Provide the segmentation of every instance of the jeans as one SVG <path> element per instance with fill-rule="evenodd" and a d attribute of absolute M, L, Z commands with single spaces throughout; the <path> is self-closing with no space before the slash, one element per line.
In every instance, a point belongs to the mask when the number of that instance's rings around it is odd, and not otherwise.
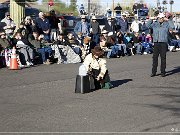
<path fill-rule="evenodd" d="M 172 39 L 169 45 L 171 46 L 178 47 L 180 48 L 180 40 L 178 40 Z"/>
<path fill-rule="evenodd" d="M 121 51 L 124 51 L 124 54 L 128 54 L 127 53 L 126 45 L 124 44 L 117 44 L 119 47 L 120 52 Z M 122 50 L 122 49 L 123 49 L 124 50 Z"/>
<path fill-rule="evenodd" d="M 43 47 L 45 48 L 41 48 L 37 49 L 38 53 L 40 53 L 41 54 L 42 62 L 44 62 L 49 58 L 52 53 L 52 48 L 50 47 Z"/>
<path fill-rule="evenodd" d="M 152 45 L 152 44 L 147 42 L 143 42 L 142 45 L 143 51 L 147 53 L 152 53 L 153 52 Z"/>
<path fill-rule="evenodd" d="M 22 63 L 24 64 L 28 61 L 31 62 L 29 61 L 33 60 L 34 56 L 33 49 L 28 46 L 24 44 L 17 44 L 16 46 L 18 51 L 20 54 L 20 58 Z"/>
<path fill-rule="evenodd" d="M 49 42 L 50 40 L 50 35 L 48 34 L 44 34 L 44 40 Z"/>
<path fill-rule="evenodd" d="M 92 34 L 92 41 L 94 41 L 97 45 L 99 42 L 99 35 L 97 34 Z"/>
<path fill-rule="evenodd" d="M 112 48 L 108 51 L 107 55 L 107 58 L 114 57 L 118 55 L 119 47 L 118 45 L 114 45 L 109 48 Z"/>
<path fill-rule="evenodd" d="M 166 65 L 166 57 L 167 47 L 167 43 L 162 42 L 160 43 L 154 43 L 154 48 L 153 57 L 152 72 L 154 75 L 157 71 L 158 61 L 159 54 L 161 58 L 161 70 L 160 68 L 161 72 L 161 73 L 165 73 Z"/>
<path fill-rule="evenodd" d="M 57 33 L 56 29 L 51 29 L 50 35 L 50 39 L 51 41 L 55 41 L 57 38 Z"/>
<path fill-rule="evenodd" d="M 136 52 L 137 54 L 141 54 L 142 50 L 142 45 L 138 43 L 136 43 L 135 42 L 134 47 L 136 47 Z"/>

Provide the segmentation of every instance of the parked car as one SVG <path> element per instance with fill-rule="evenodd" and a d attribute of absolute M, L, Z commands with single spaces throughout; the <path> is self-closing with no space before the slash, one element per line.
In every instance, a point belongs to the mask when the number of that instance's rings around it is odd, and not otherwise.
<path fill-rule="evenodd" d="M 39 11 L 38 9 L 30 7 L 25 7 L 25 16 L 31 16 L 32 19 L 36 19 L 34 18 L 38 17 Z M 5 17 L 5 13 L 9 11 L 10 10 L 9 7 L 1 7 L 0 10 L 0 14 L 1 12 L 0 16 L 0 20 L 1 20 Z"/>

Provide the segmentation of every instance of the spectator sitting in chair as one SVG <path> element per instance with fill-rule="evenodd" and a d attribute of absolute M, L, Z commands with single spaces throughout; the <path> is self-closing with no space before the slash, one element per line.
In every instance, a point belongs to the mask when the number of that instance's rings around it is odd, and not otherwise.
<path fill-rule="evenodd" d="M 12 48 L 11 44 L 6 37 L 6 35 L 4 31 L 1 31 L 0 34 L 0 52 L 1 56 L 2 54 L 5 56 L 5 60 L 6 62 L 4 63 L 7 63 L 2 66 L 10 66 L 10 58 L 8 54 L 12 53 L 11 52 L 11 48 Z"/>
<path fill-rule="evenodd" d="M 116 44 L 115 39 L 112 32 L 108 33 L 109 38 L 108 36 L 108 40 L 107 44 L 110 44 L 106 46 L 110 46 L 108 51 L 107 54 L 107 58 L 118 57 L 119 57 L 119 54 L 120 46 Z"/>
<path fill-rule="evenodd" d="M 76 54 L 80 55 L 81 53 L 81 45 L 79 45 L 79 43 L 77 39 L 76 39 L 72 33 L 68 33 L 67 40 L 69 46 L 73 49 Z"/>
<path fill-rule="evenodd" d="M 116 41 L 119 47 L 119 49 L 121 52 L 121 56 L 123 56 L 127 55 L 127 52 L 126 45 L 123 40 L 124 36 L 121 31 L 119 31 L 116 33 L 117 39 L 117 41 Z"/>
<path fill-rule="evenodd" d="M 6 40 L 6 35 L 4 31 L 1 31 L 0 34 L 0 52 L 6 48 L 11 48 L 11 45 L 9 41 L 8 40 L 7 38 Z"/>
<path fill-rule="evenodd" d="M 142 50 L 142 46 L 139 39 L 139 33 L 135 32 L 133 35 L 132 40 L 133 38 L 132 42 L 134 43 L 134 46 L 136 50 L 136 54 L 140 54 L 141 56 L 142 52 L 141 54 Z"/>
<path fill-rule="evenodd" d="M 54 58 L 58 58 L 58 60 L 57 64 L 61 64 L 61 63 L 65 64 L 72 63 L 80 63 L 81 61 L 81 59 L 79 55 L 75 53 L 73 49 L 69 44 L 64 38 L 65 37 L 61 34 L 59 35 L 58 36 L 57 41 L 52 45 L 51 46 L 55 53 L 54 54 Z"/>
<path fill-rule="evenodd" d="M 23 65 L 26 64 L 28 66 L 34 65 L 33 64 L 33 57 L 34 59 L 33 49 L 29 46 L 28 42 L 29 43 L 27 40 L 22 37 L 21 33 L 18 32 L 17 31 L 12 39 L 12 44 L 16 45 L 16 47 L 20 54 L 20 59 Z"/>
<path fill-rule="evenodd" d="M 168 40 L 169 45 L 170 47 L 170 51 L 176 51 L 176 48 L 180 48 L 180 39 L 178 39 L 178 35 L 175 34 L 172 29 L 169 29 Z"/>
<path fill-rule="evenodd" d="M 36 31 L 35 30 L 31 36 L 29 36 L 29 41 L 34 47 L 35 51 L 39 53 L 41 57 L 41 60 L 43 60 L 39 63 L 47 64 L 47 65 L 51 64 L 50 61 L 50 59 L 49 58 L 52 53 L 52 51 L 51 47 L 47 46 L 46 47 L 43 43 L 43 40 L 41 40 L 45 37 L 42 35 L 38 35 L 40 34 Z"/>

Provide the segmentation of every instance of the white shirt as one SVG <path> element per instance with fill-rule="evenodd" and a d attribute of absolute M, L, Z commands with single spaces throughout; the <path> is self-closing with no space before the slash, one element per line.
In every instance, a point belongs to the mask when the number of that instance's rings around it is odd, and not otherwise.
<path fill-rule="evenodd" d="M 139 32 L 139 23 L 135 21 L 133 21 L 131 25 L 131 28 L 133 32 Z"/>

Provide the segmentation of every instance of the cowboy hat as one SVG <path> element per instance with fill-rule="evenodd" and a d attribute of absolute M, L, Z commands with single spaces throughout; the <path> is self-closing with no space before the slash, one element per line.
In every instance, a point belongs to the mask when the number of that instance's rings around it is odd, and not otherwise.
<path fill-rule="evenodd" d="M 81 15 L 81 19 L 85 19 L 87 17 L 85 15 Z"/>
<path fill-rule="evenodd" d="M 2 31 L 0 32 L 0 36 L 5 35 L 5 33 L 6 32 Z"/>
<path fill-rule="evenodd" d="M 95 55 L 99 57 L 103 55 L 104 53 L 104 51 L 99 47 L 101 46 L 95 46 L 94 49 L 91 50 L 93 55 Z"/>
<path fill-rule="evenodd" d="M 113 18 L 110 16 L 108 16 L 107 20 L 111 20 Z"/>
<path fill-rule="evenodd" d="M 160 18 L 164 18 L 165 17 L 164 13 L 159 13 L 157 17 Z"/>
<path fill-rule="evenodd" d="M 125 14 L 123 11 L 122 16 L 126 16 L 126 12 Z"/>
<path fill-rule="evenodd" d="M 109 32 L 107 30 L 103 30 L 101 33 L 101 34 L 105 34 Z"/>
<path fill-rule="evenodd" d="M 96 16 L 92 16 L 92 20 L 96 20 L 97 19 Z"/>
<path fill-rule="evenodd" d="M 109 36 L 113 36 L 113 32 L 109 32 L 108 35 Z"/>

